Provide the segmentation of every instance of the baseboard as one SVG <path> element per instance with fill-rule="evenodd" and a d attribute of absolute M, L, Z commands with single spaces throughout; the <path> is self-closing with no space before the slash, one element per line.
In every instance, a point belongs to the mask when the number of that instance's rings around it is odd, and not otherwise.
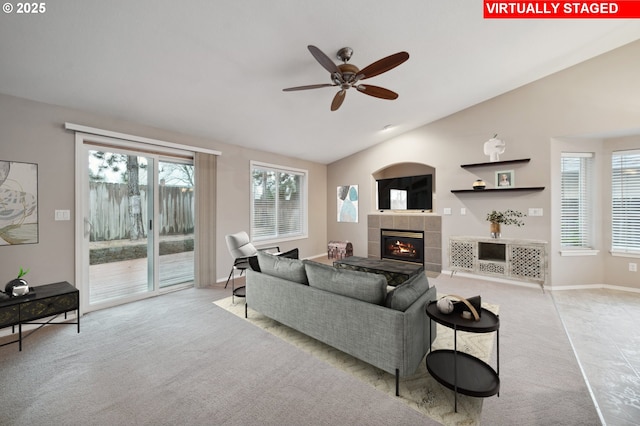
<path fill-rule="evenodd" d="M 545 287 L 552 291 L 578 290 L 608 289 L 611 290 L 623 291 L 635 293 L 640 293 L 640 289 L 622 286 L 613 285 L 605 284 L 587 284 L 583 285 L 559 286 Z"/>
<path fill-rule="evenodd" d="M 327 257 L 327 253 L 323 253 L 321 254 L 315 255 L 303 258 L 306 259 L 314 259 L 322 257 Z"/>
<path fill-rule="evenodd" d="M 585 284 L 583 285 L 577 285 L 557 286 L 545 285 L 543 290 L 556 291 L 584 290 L 597 289 L 606 289 L 636 293 L 640 293 L 640 288 L 636 288 L 621 286 L 606 284 Z M 462 272 L 455 271 L 455 275 L 458 275 L 462 277 L 482 280 L 507 284 L 533 288 L 540 288 L 540 284 L 522 282 L 494 277 L 485 276 Z M 451 275 L 453 271 L 443 270 L 441 274 L 447 274 Z"/>

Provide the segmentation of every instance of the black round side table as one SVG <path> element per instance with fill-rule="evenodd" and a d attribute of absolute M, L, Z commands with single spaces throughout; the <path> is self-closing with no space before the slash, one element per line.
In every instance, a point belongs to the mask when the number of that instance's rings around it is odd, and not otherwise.
<path fill-rule="evenodd" d="M 499 373 L 499 330 L 500 324 L 499 317 L 485 308 L 481 308 L 480 320 L 465 319 L 458 313 L 444 314 L 439 311 L 436 305 L 436 300 L 426 305 L 426 313 L 431 320 L 454 330 L 454 349 L 438 350 L 430 351 L 426 358 L 426 367 L 430 374 L 441 384 L 454 391 L 454 408 L 457 413 L 457 393 L 475 397 L 488 397 L 499 393 L 500 384 Z M 457 331 L 462 331 L 474 333 L 481 333 L 496 332 L 497 358 L 497 366 L 496 370 L 483 361 L 469 354 L 457 350 Z"/>

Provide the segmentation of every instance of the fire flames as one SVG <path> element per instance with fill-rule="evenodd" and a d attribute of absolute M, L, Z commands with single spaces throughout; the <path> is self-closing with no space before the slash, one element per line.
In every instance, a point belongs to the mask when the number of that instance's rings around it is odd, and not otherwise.
<path fill-rule="evenodd" d="M 388 245 L 388 252 L 393 255 L 407 257 L 414 257 L 417 255 L 417 251 L 412 244 L 396 240 L 395 242 Z"/>

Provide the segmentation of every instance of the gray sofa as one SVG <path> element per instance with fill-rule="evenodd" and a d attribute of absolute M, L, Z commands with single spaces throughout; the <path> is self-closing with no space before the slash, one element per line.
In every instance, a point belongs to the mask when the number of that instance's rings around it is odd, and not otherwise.
<path fill-rule="evenodd" d="M 246 277 L 246 305 L 264 315 L 396 376 L 396 395 L 399 395 L 399 378 L 414 374 L 429 349 L 429 320 L 425 312 L 425 305 L 436 298 L 436 287 L 430 287 L 425 274 L 418 274 L 392 290 L 387 292 L 386 279 L 382 275 L 335 268 L 312 261 L 282 258 L 266 253 L 258 253 L 256 270 L 248 270 Z M 436 338 L 436 326 L 434 322 L 431 326 L 431 340 Z"/>

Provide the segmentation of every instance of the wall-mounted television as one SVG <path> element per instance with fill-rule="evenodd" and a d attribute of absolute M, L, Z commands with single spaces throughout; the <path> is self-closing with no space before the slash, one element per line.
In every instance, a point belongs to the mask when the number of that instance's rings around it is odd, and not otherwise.
<path fill-rule="evenodd" d="M 395 210 L 432 210 L 432 174 L 424 175 L 393 178 L 383 179 L 377 180 L 378 202 L 378 210 L 384 210 L 388 209 Z"/>

